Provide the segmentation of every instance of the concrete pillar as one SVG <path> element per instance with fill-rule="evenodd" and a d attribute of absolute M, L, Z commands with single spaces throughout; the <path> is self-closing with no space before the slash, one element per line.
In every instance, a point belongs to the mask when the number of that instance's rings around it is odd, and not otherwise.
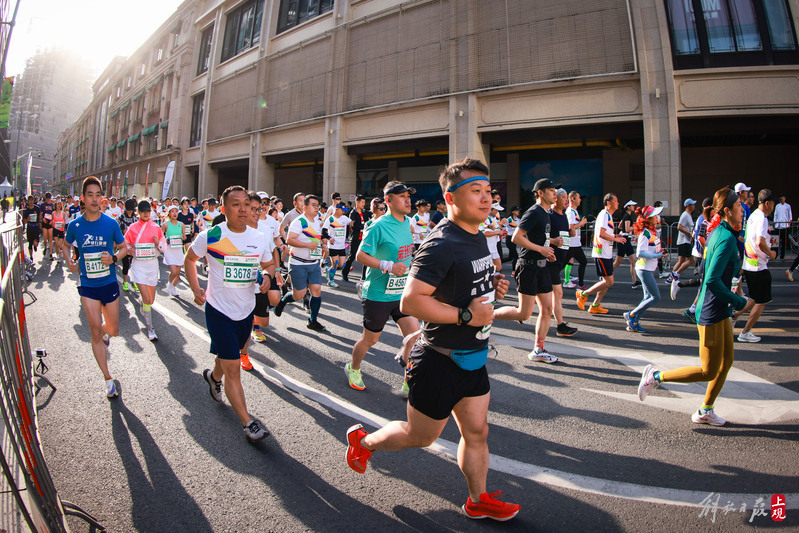
<path fill-rule="evenodd" d="M 521 205 L 520 167 L 520 159 L 519 154 L 509 153 L 506 160 L 506 176 L 507 202 L 506 211 L 510 206 L 517 205 Z M 503 214 L 508 214 L 507 211 Z"/>
<path fill-rule="evenodd" d="M 681 210 L 681 162 L 680 139 L 677 119 L 676 100 L 668 25 L 664 4 L 656 0 L 642 0 L 631 5 L 631 13 L 634 21 L 638 68 L 640 75 L 644 138 L 645 190 L 645 203 L 650 204 L 657 200 L 668 201 L 669 207 L 666 214 L 677 215 Z"/>
<path fill-rule="evenodd" d="M 468 156 L 482 161 L 489 167 L 490 146 L 483 144 L 477 129 L 479 118 L 479 101 L 476 94 L 460 94 L 450 98 L 449 163 L 456 161 Z"/>
<path fill-rule="evenodd" d="M 328 199 L 333 192 L 339 192 L 343 200 L 348 199 L 350 195 L 356 194 L 357 181 L 356 177 L 357 169 L 357 158 L 348 154 L 346 149 L 343 145 L 345 121 L 342 116 L 326 119 L 327 140 L 325 144 L 323 174 L 323 196 Z"/>

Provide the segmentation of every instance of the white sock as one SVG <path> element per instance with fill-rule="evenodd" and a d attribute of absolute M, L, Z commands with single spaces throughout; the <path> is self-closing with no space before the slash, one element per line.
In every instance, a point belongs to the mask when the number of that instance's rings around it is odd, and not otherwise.
<path fill-rule="evenodd" d="M 692 304 L 689 309 L 690 312 L 693 313 L 696 311 L 696 305 L 694 304 Z"/>

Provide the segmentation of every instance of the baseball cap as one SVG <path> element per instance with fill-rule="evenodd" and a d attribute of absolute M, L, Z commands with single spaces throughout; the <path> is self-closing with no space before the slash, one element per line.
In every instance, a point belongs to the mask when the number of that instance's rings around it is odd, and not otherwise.
<path fill-rule="evenodd" d="M 743 191 L 750 191 L 751 189 L 752 188 L 746 186 L 743 182 L 739 182 L 734 186 L 734 190 L 737 194 Z"/>
<path fill-rule="evenodd" d="M 690 198 L 689 198 L 684 201 L 684 207 L 698 203 L 696 201 Z"/>
<path fill-rule="evenodd" d="M 168 212 L 172 210 L 173 209 L 178 210 L 179 208 L 179 206 L 172 204 L 167 208 Z"/>
<path fill-rule="evenodd" d="M 215 205 L 217 204 L 217 200 L 214 198 L 212 197 L 207 199 L 207 203 L 210 205 Z"/>
<path fill-rule="evenodd" d="M 498 211 L 502 211 L 505 209 L 499 204 L 501 203 L 497 202 L 493 204 L 492 204 L 491 208 L 494 209 L 496 209 Z"/>
<path fill-rule="evenodd" d="M 661 207 L 646 206 L 642 214 L 643 218 L 648 218 L 659 215 L 663 209 L 662 205 Z"/>
<path fill-rule="evenodd" d="M 778 197 L 775 197 L 770 189 L 762 189 L 758 195 L 758 200 L 759 204 L 763 204 L 767 202 L 767 201 L 771 201 L 776 202 Z"/>
<path fill-rule="evenodd" d="M 345 208 L 346 206 L 347 205 L 343 202 L 339 202 L 334 206 L 337 208 Z"/>
<path fill-rule="evenodd" d="M 74 196 L 73 199 L 75 201 L 80 201 L 80 196 Z"/>
<path fill-rule="evenodd" d="M 624 208 L 629 207 L 627 206 L 637 205 L 637 202 L 630 200 L 624 206 Z"/>
<path fill-rule="evenodd" d="M 562 186 L 559 184 L 555 184 L 551 179 L 547 178 L 543 178 L 538 180 L 535 184 L 533 188 L 533 192 L 536 192 L 540 190 L 549 188 L 553 188 L 557 189 Z"/>

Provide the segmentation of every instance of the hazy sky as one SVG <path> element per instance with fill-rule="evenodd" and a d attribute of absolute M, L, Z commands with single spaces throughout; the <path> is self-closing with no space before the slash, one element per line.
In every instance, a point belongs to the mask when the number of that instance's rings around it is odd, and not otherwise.
<path fill-rule="evenodd" d="M 113 0 L 21 0 L 16 23 L 13 31 L 6 64 L 6 76 L 16 75 L 24 70 L 25 60 L 35 54 L 37 49 L 54 48 L 72 49 L 81 54 L 90 64 L 98 75 L 115 55 L 130 56 L 176 9 L 183 0 L 136 0 L 132 3 Z"/>

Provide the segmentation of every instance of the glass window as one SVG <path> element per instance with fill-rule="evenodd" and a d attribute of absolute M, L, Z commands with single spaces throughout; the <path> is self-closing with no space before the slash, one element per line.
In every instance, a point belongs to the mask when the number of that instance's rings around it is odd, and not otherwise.
<path fill-rule="evenodd" d="M 202 134 L 202 127 L 204 108 L 204 92 L 193 96 L 193 101 L 190 136 L 190 146 L 192 147 L 200 145 Z"/>
<path fill-rule="evenodd" d="M 668 0 L 667 7 L 671 23 L 672 41 L 675 55 L 683 55 L 698 54 L 700 50 L 696 27 L 695 19 L 692 6 L 690 1 L 680 0 Z"/>
<path fill-rule="evenodd" d="M 263 0 L 256 0 L 247 3 L 227 15 L 221 60 L 224 61 L 259 43 L 263 10 Z"/>
<path fill-rule="evenodd" d="M 208 70 L 210 58 L 213 33 L 214 26 L 212 25 L 202 31 L 200 43 L 198 59 L 197 74 L 198 76 Z"/>
<path fill-rule="evenodd" d="M 322 14 L 331 11 L 333 7 L 333 0 L 281 0 L 277 33 L 284 31 Z"/>
<path fill-rule="evenodd" d="M 791 26 L 791 18 L 786 5 L 785 0 L 763 0 L 763 5 L 772 46 L 773 50 L 796 50 L 796 44 Z"/>
<path fill-rule="evenodd" d="M 758 24 L 754 8 L 752 4 L 752 0 L 729 0 L 737 47 L 737 51 L 757 51 L 762 50 L 762 43 L 759 35 Z"/>
<path fill-rule="evenodd" d="M 735 52 L 735 43 L 728 10 L 724 0 L 707 0 L 703 3 L 705 24 L 707 28 L 709 45 L 711 53 Z"/>

